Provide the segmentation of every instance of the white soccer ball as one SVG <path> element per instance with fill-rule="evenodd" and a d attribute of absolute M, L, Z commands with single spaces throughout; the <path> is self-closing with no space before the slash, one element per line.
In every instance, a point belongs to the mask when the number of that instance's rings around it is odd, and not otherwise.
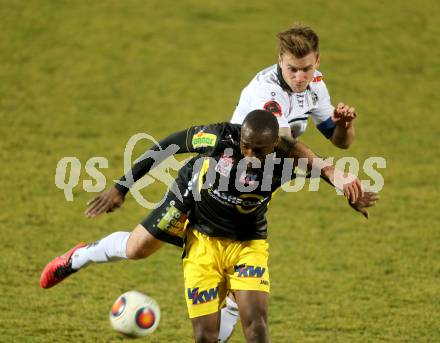
<path fill-rule="evenodd" d="M 113 329 L 126 335 L 138 337 L 149 335 L 158 327 L 160 319 L 160 308 L 156 301 L 147 295 L 137 291 L 128 291 L 118 297 L 112 306 L 109 316 L 110 322 Z"/>

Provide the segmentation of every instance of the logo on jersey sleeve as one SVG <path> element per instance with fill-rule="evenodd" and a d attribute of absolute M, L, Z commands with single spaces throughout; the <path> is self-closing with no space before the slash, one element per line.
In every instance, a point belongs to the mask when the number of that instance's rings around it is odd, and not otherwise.
<path fill-rule="evenodd" d="M 315 76 L 312 80 L 312 82 L 319 82 L 323 80 L 323 79 L 322 75 L 317 75 L 319 76 Z"/>
<path fill-rule="evenodd" d="M 217 136 L 213 134 L 207 133 L 206 133 L 202 130 L 199 131 L 199 132 L 193 135 L 192 140 L 192 144 L 194 148 L 211 147 L 215 146 L 217 140 Z"/>
<path fill-rule="evenodd" d="M 186 222 L 187 218 L 187 215 L 179 210 L 174 206 L 174 201 L 171 201 L 170 206 L 166 208 L 166 212 L 161 214 L 162 216 L 157 222 L 156 226 L 160 229 L 167 232 L 167 233 L 181 237 L 183 237 Z"/>
<path fill-rule="evenodd" d="M 278 102 L 277 102 L 274 100 L 270 100 L 263 105 L 263 109 L 269 112 L 278 117 L 279 117 L 282 115 L 282 111 L 281 107 Z"/>
<path fill-rule="evenodd" d="M 315 106 L 318 101 L 318 96 L 316 92 L 312 91 L 311 94 L 312 101 L 314 106 Z"/>

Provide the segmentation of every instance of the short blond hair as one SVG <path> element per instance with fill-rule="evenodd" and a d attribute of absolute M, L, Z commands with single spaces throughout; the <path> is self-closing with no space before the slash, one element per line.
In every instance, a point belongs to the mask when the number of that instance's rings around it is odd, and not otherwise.
<path fill-rule="evenodd" d="M 317 34 L 309 27 L 301 24 L 297 24 L 289 29 L 283 32 L 278 33 L 277 37 L 279 40 L 279 54 L 281 55 L 287 52 L 292 53 L 295 57 L 300 58 L 304 57 L 312 52 L 319 53 L 319 38 Z"/>

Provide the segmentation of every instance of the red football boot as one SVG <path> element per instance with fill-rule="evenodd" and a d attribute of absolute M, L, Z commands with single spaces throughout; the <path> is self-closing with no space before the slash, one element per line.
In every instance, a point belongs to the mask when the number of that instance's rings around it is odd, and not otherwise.
<path fill-rule="evenodd" d="M 87 245 L 86 243 L 79 243 L 63 255 L 55 258 L 48 263 L 45 267 L 40 277 L 40 286 L 45 289 L 50 288 L 54 286 L 60 282 L 73 273 L 77 271 L 72 269 L 71 264 L 71 257 L 75 251 Z"/>

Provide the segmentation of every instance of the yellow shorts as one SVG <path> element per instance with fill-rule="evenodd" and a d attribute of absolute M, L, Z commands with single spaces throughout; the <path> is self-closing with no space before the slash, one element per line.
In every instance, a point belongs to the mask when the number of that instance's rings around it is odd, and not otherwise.
<path fill-rule="evenodd" d="M 183 263 L 186 302 L 190 318 L 211 314 L 220 310 L 224 305 L 226 295 L 229 290 L 255 290 L 269 293 L 270 289 L 268 263 L 268 242 L 264 240 L 236 241 L 229 239 L 208 236 L 192 228 L 188 228 Z"/>

